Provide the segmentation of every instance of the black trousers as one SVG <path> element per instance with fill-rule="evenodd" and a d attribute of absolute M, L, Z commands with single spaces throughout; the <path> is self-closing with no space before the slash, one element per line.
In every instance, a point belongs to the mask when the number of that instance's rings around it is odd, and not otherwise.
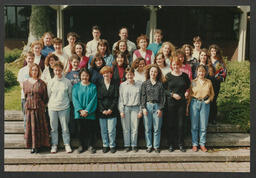
<path fill-rule="evenodd" d="M 184 129 L 185 119 L 186 105 L 186 101 L 181 101 L 183 102 L 168 103 L 167 112 L 167 119 L 166 117 L 167 123 L 167 134 L 168 144 L 171 145 L 184 145 Z"/>
<path fill-rule="evenodd" d="M 214 93 L 215 94 L 214 97 L 213 101 L 210 103 L 210 109 L 209 118 L 209 122 L 210 122 L 217 119 L 217 100 L 220 89 L 220 83 L 215 83 L 214 85 L 213 83 Z"/>
<path fill-rule="evenodd" d="M 81 145 L 84 149 L 90 147 L 90 146 L 94 147 L 95 140 L 96 128 L 96 120 L 86 119 L 79 119 L 80 130 L 79 137 L 79 138 Z"/>

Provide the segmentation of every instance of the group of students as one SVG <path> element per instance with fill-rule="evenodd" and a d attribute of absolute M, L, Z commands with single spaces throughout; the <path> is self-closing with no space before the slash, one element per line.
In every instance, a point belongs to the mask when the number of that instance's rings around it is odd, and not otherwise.
<path fill-rule="evenodd" d="M 162 43 L 162 32 L 159 28 L 154 31 L 154 42 L 150 44 L 146 35 L 142 35 L 137 38 L 137 46 L 132 42 L 128 40 L 128 28 L 122 27 L 119 32 L 120 40 L 114 43 L 111 53 L 108 41 L 100 38 L 101 33 L 98 26 L 93 26 L 92 30 L 93 40 L 89 41 L 86 45 L 78 40 L 79 36 L 73 32 L 68 33 L 67 37 L 68 45 L 62 49 L 62 39 L 56 38 L 49 32 L 44 33 L 41 39 L 32 43 L 30 52 L 27 52 L 23 68 L 18 72 L 18 80 L 22 89 L 21 92 L 22 110 L 24 114 L 24 124 L 26 147 L 31 148 L 31 153 L 38 153 L 41 147 L 51 147 L 51 153 L 57 153 L 58 137 L 58 124 L 60 123 L 66 152 L 71 154 L 70 137 L 78 133 L 80 144 L 76 152 L 81 153 L 88 149 L 91 153 L 95 153 L 95 136 L 99 124 L 103 147 L 103 153 L 116 153 L 116 129 L 118 120 L 120 118 L 123 132 L 124 148 L 126 152 L 131 150 L 138 152 L 138 144 L 137 146 L 139 121 L 143 119 L 147 152 L 160 152 L 161 127 L 165 123 L 169 149 L 171 153 L 177 146 L 180 151 L 185 152 L 184 141 L 185 122 L 191 122 L 192 150 L 196 152 L 199 146 L 204 153 L 208 150 L 205 148 L 208 117 L 212 123 L 216 123 L 217 106 L 216 102 L 220 88 L 220 84 L 226 79 L 226 68 L 222 57 L 220 48 L 216 45 L 212 45 L 207 49 L 201 49 L 201 40 L 198 36 L 193 39 L 194 50 L 190 44 L 184 44 L 181 48 L 176 50 L 173 44 L 168 41 Z"/>

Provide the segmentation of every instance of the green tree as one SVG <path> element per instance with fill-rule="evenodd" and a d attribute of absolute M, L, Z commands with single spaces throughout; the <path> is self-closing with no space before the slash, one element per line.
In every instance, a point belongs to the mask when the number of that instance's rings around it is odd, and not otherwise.
<path fill-rule="evenodd" d="M 51 32 L 55 30 L 53 30 L 52 20 L 53 20 L 57 20 L 55 18 L 53 19 L 52 16 L 54 10 L 51 7 L 47 6 L 40 6 L 32 5 L 31 10 L 31 14 L 29 24 L 29 31 L 28 42 L 26 46 L 24 48 L 23 53 L 28 51 L 30 46 L 33 41 L 41 39 L 40 38 L 44 32 L 51 31 Z"/>

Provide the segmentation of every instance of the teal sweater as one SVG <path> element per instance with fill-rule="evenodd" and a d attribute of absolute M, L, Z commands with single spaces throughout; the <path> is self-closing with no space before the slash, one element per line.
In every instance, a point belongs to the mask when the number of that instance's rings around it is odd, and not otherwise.
<path fill-rule="evenodd" d="M 81 82 L 79 82 L 73 86 L 72 93 L 72 99 L 74 107 L 74 113 L 75 119 L 89 119 L 94 120 L 96 119 L 95 114 L 95 113 L 97 106 L 97 90 L 95 85 L 91 83 L 87 86 L 82 85 Z M 86 117 L 84 117 L 80 116 L 80 110 L 85 110 L 88 112 L 88 116 Z"/>

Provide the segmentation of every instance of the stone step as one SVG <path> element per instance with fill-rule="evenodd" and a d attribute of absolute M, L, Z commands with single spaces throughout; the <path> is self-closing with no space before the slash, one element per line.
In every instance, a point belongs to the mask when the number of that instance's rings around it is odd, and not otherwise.
<path fill-rule="evenodd" d="M 207 134 L 207 146 L 214 147 L 237 147 L 250 146 L 250 135 L 245 133 L 211 133 Z M 4 145 L 5 148 L 25 148 L 24 134 L 5 134 L 4 137 L 5 140 Z M 191 136 L 189 136 L 185 138 L 185 146 L 191 147 Z M 146 139 L 142 138 L 138 140 L 138 146 L 140 147 L 144 147 L 145 145 L 145 140 Z M 78 139 L 72 139 L 71 146 L 74 147 L 78 147 L 79 144 Z M 122 147 L 123 145 L 123 139 L 119 138 L 117 140 L 117 146 Z M 97 148 L 101 148 L 102 144 L 101 139 L 98 139 L 95 145 Z M 161 147 L 167 147 L 167 140 L 162 138 L 161 143 Z M 60 146 L 63 147 L 63 143 L 60 143 Z"/>
<path fill-rule="evenodd" d="M 23 116 L 22 111 L 14 110 L 4 110 L 4 117 L 5 121 L 23 121 Z"/>
<path fill-rule="evenodd" d="M 218 124 L 214 125 L 210 124 L 209 123 L 207 132 L 210 133 L 245 133 L 241 128 L 239 125 L 223 124 Z M 5 124 L 5 133 L 24 133 L 23 125 L 23 121 L 11 121 L 9 120 L 4 122 Z"/>
<path fill-rule="evenodd" d="M 97 150 L 96 154 L 91 154 L 87 151 L 80 154 L 76 154 L 75 152 L 68 154 L 63 150 L 59 150 L 56 154 L 51 154 L 47 151 L 41 152 L 37 154 L 30 154 L 30 149 L 4 149 L 4 160 L 5 164 L 47 164 L 69 164 L 100 163 L 144 163 L 151 162 L 149 163 L 160 162 L 223 162 L 250 162 L 250 149 L 246 148 L 240 148 L 235 150 L 227 149 L 217 151 L 213 151 L 209 150 L 209 152 L 205 153 L 201 151 L 194 152 L 189 148 L 186 153 L 180 152 L 178 149 L 171 153 L 166 150 L 162 150 L 158 153 L 153 152 L 148 154 L 145 150 L 141 149 L 136 153 L 130 152 L 126 153 L 122 150 L 117 150 L 116 154 L 109 153 L 103 154 L 101 150 Z"/>

